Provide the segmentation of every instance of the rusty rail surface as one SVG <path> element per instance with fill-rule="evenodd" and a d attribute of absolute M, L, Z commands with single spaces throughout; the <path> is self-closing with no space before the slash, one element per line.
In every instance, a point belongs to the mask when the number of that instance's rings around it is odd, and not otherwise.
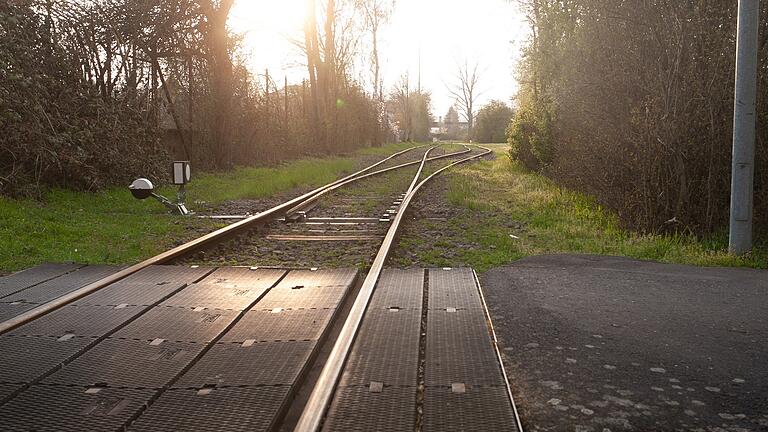
<path fill-rule="evenodd" d="M 295 428 L 293 432 L 315 432 L 320 429 L 325 413 L 332 398 L 344 365 L 359 330 L 363 317 L 392 246 L 407 208 L 417 192 L 425 184 L 443 171 L 456 165 L 490 154 L 493 150 L 478 146 L 485 152 L 456 161 L 436 171 L 418 183 L 418 179 L 428 157 L 429 151 L 425 154 L 418 171 L 408 190 L 405 198 L 389 229 L 368 273 L 350 310 L 348 317 L 343 326 L 328 358 L 318 378 Z"/>
<path fill-rule="evenodd" d="M 398 169 L 413 165 L 420 164 L 421 160 L 416 160 L 391 167 L 382 169 L 369 173 L 360 176 L 335 185 L 324 190 L 307 200 L 301 203 L 287 211 L 286 214 L 289 215 L 296 213 L 304 209 L 313 203 L 322 196 L 350 183 L 356 181 Z M 449 153 L 443 155 L 427 158 L 426 161 L 429 162 L 446 158 L 458 156 L 471 152 L 470 148 L 464 145 L 465 149 L 457 152 Z"/>
<path fill-rule="evenodd" d="M 131 275 L 149 266 L 167 263 L 172 260 L 192 253 L 212 243 L 217 242 L 270 221 L 279 216 L 285 214 L 287 210 L 340 183 L 347 183 L 395 157 L 425 146 L 416 146 L 395 153 L 373 164 L 343 178 L 335 181 L 267 210 L 193 240 L 119 271 L 109 276 L 89 284 L 12 318 L 0 323 L 0 335 L 18 326 L 44 315 Z"/>

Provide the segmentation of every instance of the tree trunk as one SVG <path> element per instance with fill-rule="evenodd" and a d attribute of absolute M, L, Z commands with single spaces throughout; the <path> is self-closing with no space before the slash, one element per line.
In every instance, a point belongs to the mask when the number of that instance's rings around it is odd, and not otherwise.
<path fill-rule="evenodd" d="M 233 67 L 228 49 L 228 36 L 226 26 L 228 15 L 235 0 L 221 0 L 218 9 L 209 2 L 206 9 L 206 17 L 210 28 L 206 34 L 207 44 L 213 63 L 212 71 L 213 79 L 212 88 L 213 110 L 211 130 L 212 134 L 212 143 L 214 147 L 215 165 L 219 167 L 231 167 L 233 163 L 233 152 L 231 126 L 233 89 L 232 85 L 233 77 Z"/>
<path fill-rule="evenodd" d="M 168 109 L 174 121 L 174 123 L 178 131 L 181 142 L 183 152 L 186 159 L 189 160 L 190 156 L 188 144 L 188 141 L 184 132 L 184 127 L 177 113 L 173 99 L 165 79 L 161 68 L 160 67 L 155 53 L 151 53 L 152 57 L 151 59 L 154 66 L 158 73 L 158 76 L 168 105 Z"/>
<path fill-rule="evenodd" d="M 378 41 L 377 32 L 378 30 L 375 26 L 372 30 L 372 53 L 374 65 L 374 89 L 375 95 L 374 97 L 378 98 L 379 103 L 383 103 L 383 91 L 379 82 L 380 78 L 380 69 L 378 49 Z"/>
<path fill-rule="evenodd" d="M 305 25 L 305 39 L 310 88 L 310 124 L 315 144 L 321 142 L 319 134 L 320 130 L 319 124 L 320 120 L 320 100 L 318 88 L 319 74 L 319 53 L 317 37 L 316 8 L 316 0 L 307 0 L 307 17 Z"/>

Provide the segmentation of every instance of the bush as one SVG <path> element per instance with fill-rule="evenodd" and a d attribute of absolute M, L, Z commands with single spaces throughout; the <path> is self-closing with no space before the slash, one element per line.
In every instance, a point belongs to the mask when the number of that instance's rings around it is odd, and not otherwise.
<path fill-rule="evenodd" d="M 549 115 L 540 104 L 532 104 L 521 107 L 506 129 L 507 140 L 510 145 L 510 156 L 519 161 L 529 170 L 538 171 L 549 165 L 552 161 L 554 141 L 552 130 L 552 122 Z"/>
<path fill-rule="evenodd" d="M 521 69 L 519 111 L 508 130 L 513 155 L 531 169 L 539 169 L 560 183 L 596 196 L 601 203 L 617 211 L 626 225 L 645 231 L 714 232 L 727 226 L 729 207 L 736 21 L 736 2 L 617 2 L 610 0 L 577 0 L 573 2 L 532 2 L 528 5 L 536 36 L 527 48 Z M 765 228 L 768 223 L 768 143 L 768 92 L 759 92 L 755 188 L 755 221 Z M 768 4 L 761 4 L 760 89 L 768 88 Z"/>
<path fill-rule="evenodd" d="M 486 143 L 501 143 L 506 142 L 506 128 L 510 121 L 513 115 L 513 110 L 504 103 L 497 100 L 492 100 L 480 109 L 476 117 L 475 126 L 475 138 L 477 142 Z"/>
<path fill-rule="evenodd" d="M 29 9 L 4 3 L 0 8 L 0 128 L 3 132 L 0 136 L 0 194 L 15 196 L 24 195 L 38 195 L 44 186 L 59 186 L 85 190 L 97 189 L 116 182 L 126 182 L 136 175 L 163 175 L 167 169 L 167 154 L 158 147 L 157 131 L 150 127 L 139 112 L 127 103 L 112 99 L 103 99 L 97 89 L 82 80 L 78 72 L 80 65 L 67 56 L 66 52 L 51 45 L 47 27 L 40 17 Z"/>

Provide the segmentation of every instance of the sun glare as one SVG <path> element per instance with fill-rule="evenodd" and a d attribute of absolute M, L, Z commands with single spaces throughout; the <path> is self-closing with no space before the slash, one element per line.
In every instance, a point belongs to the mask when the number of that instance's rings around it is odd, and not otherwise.
<path fill-rule="evenodd" d="M 305 15 L 305 0 L 237 0 L 230 14 L 228 24 L 232 31 L 243 35 L 243 53 L 252 72 L 261 73 L 267 68 L 275 77 L 286 76 L 292 82 L 301 82 L 303 69 L 298 67 L 301 58 L 300 51 L 292 41 L 303 41 L 303 31 Z"/>
<path fill-rule="evenodd" d="M 237 0 L 230 16 L 230 25 L 234 31 L 246 33 L 250 31 L 268 31 L 282 34 L 291 35 L 302 30 L 305 14 L 305 0 Z"/>

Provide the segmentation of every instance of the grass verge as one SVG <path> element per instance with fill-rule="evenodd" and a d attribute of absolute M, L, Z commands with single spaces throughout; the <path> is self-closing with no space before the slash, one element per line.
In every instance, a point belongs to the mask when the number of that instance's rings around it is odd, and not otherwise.
<path fill-rule="evenodd" d="M 121 264 L 136 262 L 221 226 L 211 221 L 171 216 L 154 200 L 135 201 L 125 187 L 117 187 L 96 193 L 51 190 L 41 201 L 0 198 L 0 272 L 13 272 L 45 262 L 64 262 Z M 188 188 L 189 202 L 202 201 L 214 205 L 230 200 L 263 198 L 301 187 L 319 186 L 354 171 L 362 158 L 373 156 L 385 156 L 408 147 L 411 144 L 394 144 L 375 148 L 365 148 L 349 156 L 302 159 L 286 163 L 278 167 L 238 168 L 229 172 L 196 174 Z M 173 189 L 165 187 L 159 191 L 170 198 L 176 195 Z"/>
<path fill-rule="evenodd" d="M 583 253 L 622 256 L 655 261 L 710 266 L 726 266 L 768 268 L 768 242 L 764 239 L 758 242 L 755 249 L 749 256 L 737 257 L 727 253 L 727 237 L 725 233 L 702 239 L 687 235 L 644 235 L 622 229 L 617 216 L 599 205 L 589 197 L 561 188 L 547 178 L 525 171 L 502 153 L 495 160 L 476 163 L 457 168 L 448 173 L 446 196 L 452 207 L 458 209 L 442 228 L 450 234 L 426 247 L 420 247 L 418 243 L 426 241 L 415 236 L 403 239 L 405 249 L 412 248 L 419 251 L 415 257 L 424 265 L 444 266 L 458 263 L 472 266 L 482 271 L 492 267 L 506 264 L 526 256 L 557 253 Z M 435 221 L 420 221 L 424 230 L 429 231 Z"/>

